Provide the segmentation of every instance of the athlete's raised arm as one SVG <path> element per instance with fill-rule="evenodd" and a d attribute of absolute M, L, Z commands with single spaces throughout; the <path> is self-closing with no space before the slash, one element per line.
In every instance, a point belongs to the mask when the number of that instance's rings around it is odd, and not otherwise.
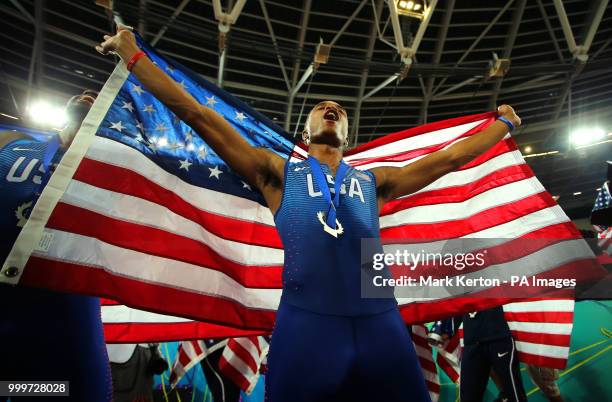
<path fill-rule="evenodd" d="M 445 149 L 433 153 L 421 159 L 402 168 L 390 167 L 382 167 L 371 170 L 376 176 L 380 204 L 393 199 L 413 193 L 425 187 L 444 175 L 457 169 L 484 153 L 503 138 L 509 130 L 509 126 L 499 119 L 480 132 Z M 499 115 L 509 121 L 516 127 L 521 124 L 521 120 L 516 114 L 513 108 L 507 105 L 503 105 L 498 108 Z"/>
<path fill-rule="evenodd" d="M 213 110 L 200 104 L 188 93 L 171 78 L 154 64 L 147 56 L 139 59 L 131 71 L 148 90 L 178 116 L 182 120 L 194 129 L 232 169 L 242 176 L 251 184 L 257 187 L 266 195 L 270 183 L 277 183 L 283 181 L 284 160 L 279 156 L 268 150 L 251 146 L 223 117 Z M 104 55 L 114 51 L 127 63 L 140 51 L 133 34 L 129 29 L 121 28 L 114 36 L 104 35 L 104 41 L 95 48 Z"/>

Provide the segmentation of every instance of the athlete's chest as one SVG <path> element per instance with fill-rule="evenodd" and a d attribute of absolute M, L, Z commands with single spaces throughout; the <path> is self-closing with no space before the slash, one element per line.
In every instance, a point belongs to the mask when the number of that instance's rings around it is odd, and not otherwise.
<path fill-rule="evenodd" d="M 306 165 L 290 166 L 285 185 L 285 191 L 289 191 L 292 195 L 292 199 L 296 202 L 302 202 L 310 205 L 327 204 L 328 202 L 325 196 L 325 189 L 321 186 L 326 186 L 332 198 L 336 198 L 337 189 L 339 193 L 339 204 L 338 209 L 344 205 L 353 208 L 369 208 L 371 203 L 376 201 L 376 190 L 374 181 L 369 174 L 351 168 L 342 179 L 340 183 L 336 183 L 337 179 L 325 165 L 322 170 L 324 181 L 319 180 L 313 171 Z"/>

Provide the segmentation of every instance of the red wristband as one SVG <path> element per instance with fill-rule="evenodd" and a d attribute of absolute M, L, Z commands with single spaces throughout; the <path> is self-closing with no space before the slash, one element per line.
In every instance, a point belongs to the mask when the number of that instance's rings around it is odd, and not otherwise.
<path fill-rule="evenodd" d="M 131 71 L 136 62 L 141 58 L 146 55 L 144 51 L 139 51 L 131 57 L 126 66 L 128 71 Z"/>

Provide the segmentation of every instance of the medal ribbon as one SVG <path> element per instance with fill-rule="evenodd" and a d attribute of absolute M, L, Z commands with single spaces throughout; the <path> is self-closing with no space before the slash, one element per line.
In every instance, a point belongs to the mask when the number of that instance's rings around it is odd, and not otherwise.
<path fill-rule="evenodd" d="M 336 229 L 336 209 L 339 205 L 340 201 L 340 190 L 342 182 L 349 169 L 349 165 L 342 160 L 338 167 L 334 181 L 334 187 L 335 191 L 333 203 L 331 197 L 331 193 L 325 176 L 320 165 L 319 161 L 315 158 L 309 156 L 308 159 L 313 175 L 314 179 L 323 195 L 324 199 L 329 205 L 328 211 L 326 215 L 326 224 L 331 228 Z"/>

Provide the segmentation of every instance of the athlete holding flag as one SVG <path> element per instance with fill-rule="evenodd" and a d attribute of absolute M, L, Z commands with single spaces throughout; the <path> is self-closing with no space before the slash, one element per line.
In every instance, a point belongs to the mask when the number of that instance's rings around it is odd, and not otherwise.
<path fill-rule="evenodd" d="M 269 150 L 253 147 L 219 114 L 199 103 L 149 60 L 139 48 L 131 31 L 123 28 L 114 36 L 106 36 L 96 50 L 104 54 L 116 52 L 145 87 L 205 140 L 228 165 L 262 193 L 272 213 L 284 247 L 283 291 L 272 338 L 266 378 L 267 400 L 273 402 L 300 401 L 430 401 L 413 346 L 390 289 L 388 298 L 369 299 L 361 297 L 361 239 L 377 238 L 376 252 L 381 252 L 378 212 L 385 202 L 414 192 L 481 155 L 522 122 L 509 105 L 498 108 L 500 118 L 481 132 L 402 168 L 384 167 L 363 171 L 354 170 L 341 159 L 348 144 L 348 118 L 345 109 L 333 101 L 320 102 L 310 111 L 302 138 L 309 147 L 309 158 L 302 162 L 290 163 Z"/>

